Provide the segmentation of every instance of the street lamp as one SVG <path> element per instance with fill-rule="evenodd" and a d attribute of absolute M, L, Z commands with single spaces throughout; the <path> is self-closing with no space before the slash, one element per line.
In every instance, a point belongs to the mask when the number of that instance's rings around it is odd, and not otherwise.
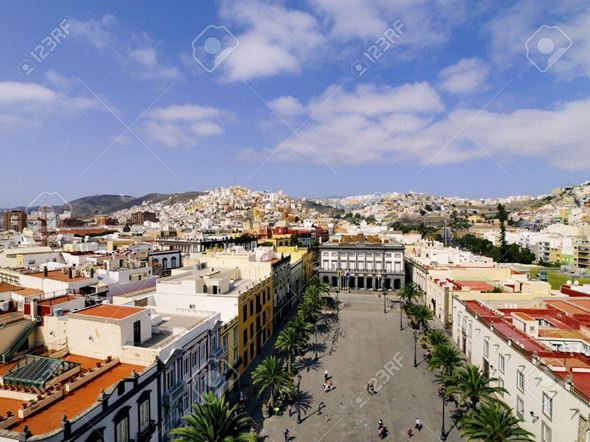
<path fill-rule="evenodd" d="M 299 373 L 297 376 L 298 381 L 297 384 L 297 424 L 299 424 L 302 422 L 301 417 L 301 405 L 300 407 L 301 400 L 301 396 L 300 385 L 302 377 Z"/>
<path fill-rule="evenodd" d="M 414 362 L 413 366 L 416 367 L 417 367 L 417 347 L 418 335 L 417 331 L 415 331 L 413 332 L 414 338 Z"/>
<path fill-rule="evenodd" d="M 318 360 L 318 350 L 317 331 L 317 323 L 314 323 L 314 328 L 315 344 L 314 351 L 315 355 L 314 359 L 317 360 Z"/>
<path fill-rule="evenodd" d="M 442 392 L 442 414 L 441 429 L 440 440 L 445 441 L 447 438 L 448 434 L 446 433 L 445 426 L 445 419 L 446 399 L 446 391 L 443 387 Z"/>
<path fill-rule="evenodd" d="M 403 331 L 403 325 L 402 321 L 403 313 L 403 304 L 401 300 L 400 300 L 399 304 L 400 306 L 400 331 Z"/>

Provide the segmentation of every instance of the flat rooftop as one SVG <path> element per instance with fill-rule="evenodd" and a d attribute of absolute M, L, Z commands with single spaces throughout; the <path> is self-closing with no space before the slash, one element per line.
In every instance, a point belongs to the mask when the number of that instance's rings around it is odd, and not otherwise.
<path fill-rule="evenodd" d="M 60 270 L 53 270 L 47 272 L 47 276 L 44 275 L 44 272 L 27 273 L 26 275 L 29 276 L 41 278 L 45 278 L 63 282 L 72 281 L 78 281 L 91 279 L 85 276 L 74 276 L 73 274 L 70 279 L 68 272 L 64 273 Z"/>
<path fill-rule="evenodd" d="M 148 340 L 140 343 L 134 344 L 134 346 L 146 348 L 155 347 L 160 347 L 179 335 L 179 330 L 188 330 L 196 327 L 209 318 L 197 315 L 186 315 L 162 314 L 163 323 L 158 324 L 159 330 L 155 332 L 152 328 L 152 337 Z"/>
<path fill-rule="evenodd" d="M 122 319 L 144 311 L 146 309 L 138 307 L 104 304 L 101 304 L 91 307 L 75 312 L 76 315 L 82 315 L 95 317 L 109 319 Z"/>

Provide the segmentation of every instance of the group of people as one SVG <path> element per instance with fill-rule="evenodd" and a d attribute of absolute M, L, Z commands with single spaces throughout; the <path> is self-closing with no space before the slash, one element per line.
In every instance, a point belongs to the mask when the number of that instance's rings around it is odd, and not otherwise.
<path fill-rule="evenodd" d="M 421 431 L 424 425 L 419 417 L 417 417 L 415 423 L 414 428 L 415 429 L 410 428 L 407 430 L 407 434 L 410 438 L 414 436 L 414 429 L 416 430 Z"/>

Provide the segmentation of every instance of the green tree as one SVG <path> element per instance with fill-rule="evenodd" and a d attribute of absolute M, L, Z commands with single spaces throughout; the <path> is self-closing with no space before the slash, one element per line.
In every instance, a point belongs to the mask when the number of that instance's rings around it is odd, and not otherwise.
<path fill-rule="evenodd" d="M 424 330 L 429 330 L 429 321 L 434 318 L 434 314 L 432 310 L 423 304 L 410 304 L 406 310 L 408 316 L 415 327 Z"/>
<path fill-rule="evenodd" d="M 446 343 L 433 348 L 432 356 L 428 362 L 429 367 L 432 369 L 438 369 L 441 373 L 443 379 L 450 377 L 456 368 L 460 366 L 463 360 L 458 350 L 450 343 Z"/>
<path fill-rule="evenodd" d="M 398 295 L 406 307 L 407 306 L 413 304 L 421 295 L 419 288 L 412 282 L 408 282 L 403 288 Z"/>
<path fill-rule="evenodd" d="M 306 340 L 314 330 L 313 324 L 310 323 L 300 316 L 296 315 L 289 325 L 297 331 L 297 333 L 304 337 Z"/>
<path fill-rule="evenodd" d="M 249 419 L 246 414 L 237 410 L 237 406 L 231 406 L 225 397 L 218 398 L 212 393 L 208 393 L 204 395 L 204 403 L 202 404 L 195 402 L 192 407 L 192 413 L 183 417 L 186 425 L 178 428 L 172 429 L 170 433 L 174 438 L 173 440 L 183 442 L 256 442 L 257 437 L 249 432 Z"/>
<path fill-rule="evenodd" d="M 425 336 L 424 340 L 427 346 L 431 351 L 438 346 L 444 344 L 448 344 L 449 341 L 447 336 L 444 331 L 440 330 L 432 330 Z"/>
<path fill-rule="evenodd" d="M 500 222 L 500 237 L 501 235 L 500 243 L 501 241 L 500 250 L 500 256 L 497 262 L 507 262 L 507 258 L 508 248 L 506 238 L 506 223 L 508 216 L 504 206 L 502 204 L 498 204 L 497 209 L 497 215 Z"/>
<path fill-rule="evenodd" d="M 514 441 L 515 442 L 534 442 L 533 435 L 520 427 L 521 420 L 514 416 L 509 408 L 504 404 L 496 401 L 483 405 L 476 410 L 474 410 L 461 419 L 460 424 L 460 431 L 462 436 L 468 440 L 473 441 L 500 442 Z"/>
<path fill-rule="evenodd" d="M 291 325 L 288 325 L 279 332 L 275 341 L 274 346 L 277 350 L 287 353 L 287 367 L 290 373 L 292 371 L 292 367 L 293 357 L 299 349 L 305 346 L 306 340 L 305 336 L 300 333 L 296 328 Z"/>
<path fill-rule="evenodd" d="M 279 358 L 274 356 L 269 356 L 262 360 L 252 373 L 252 384 L 256 387 L 258 396 L 260 397 L 267 393 L 269 394 L 268 405 L 270 409 L 274 408 L 275 400 L 278 395 L 287 394 L 293 391 L 293 381 L 291 375 L 285 369 L 283 361 Z"/>
<path fill-rule="evenodd" d="M 463 402 L 468 403 L 471 409 L 476 409 L 478 404 L 482 401 L 488 401 L 494 398 L 494 394 L 503 393 L 507 393 L 507 390 L 502 387 L 491 385 L 497 383 L 497 378 L 491 378 L 485 373 L 480 370 L 479 367 L 472 365 L 467 365 L 457 369 L 448 380 L 447 393 L 451 394 L 455 392 L 459 394 Z"/>

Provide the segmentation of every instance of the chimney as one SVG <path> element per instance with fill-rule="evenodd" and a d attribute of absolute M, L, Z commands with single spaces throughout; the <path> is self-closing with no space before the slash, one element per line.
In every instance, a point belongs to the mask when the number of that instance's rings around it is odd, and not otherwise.
<path fill-rule="evenodd" d="M 93 266 L 90 270 L 90 277 L 93 278 L 95 273 L 94 267 Z"/>
<path fill-rule="evenodd" d="M 48 276 L 48 268 L 46 265 L 43 270 L 43 275 L 46 279 Z"/>
<path fill-rule="evenodd" d="M 69 268 L 68 271 L 68 279 L 72 279 L 73 275 L 72 268 Z"/>

